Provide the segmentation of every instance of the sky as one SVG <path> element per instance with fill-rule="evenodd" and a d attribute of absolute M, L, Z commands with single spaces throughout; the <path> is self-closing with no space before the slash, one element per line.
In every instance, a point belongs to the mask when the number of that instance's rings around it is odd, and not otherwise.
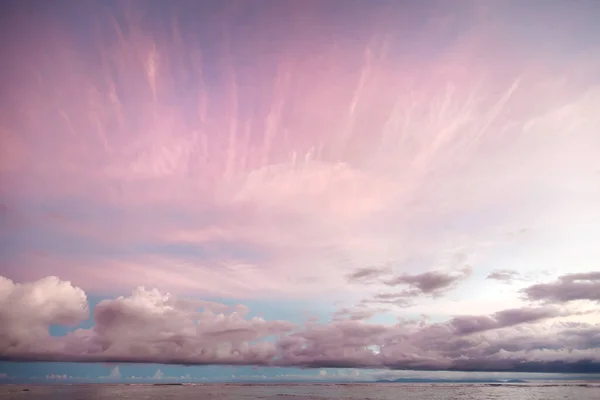
<path fill-rule="evenodd" d="M 16 378 L 111 380 L 143 379 L 216 380 L 265 379 L 376 379 L 380 377 L 577 376 L 600 373 L 600 113 L 600 27 L 600 3 L 592 0 L 468 1 L 249 0 L 245 1 L 6 1 L 0 5 L 0 240 L 0 381 Z"/>

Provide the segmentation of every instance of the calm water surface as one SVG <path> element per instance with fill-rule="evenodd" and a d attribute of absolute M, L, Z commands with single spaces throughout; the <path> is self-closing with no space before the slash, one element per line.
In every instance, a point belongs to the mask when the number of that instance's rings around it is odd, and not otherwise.
<path fill-rule="evenodd" d="M 334 399 L 405 400 L 429 399 L 433 400 L 492 399 L 533 400 L 565 399 L 582 400 L 600 400 L 600 383 L 579 383 L 555 383 L 510 385 L 458 384 L 275 384 L 271 385 L 261 384 L 215 384 L 175 386 L 131 385 L 89 385 L 19 386 L 6 385 L 0 386 L 0 399 L 65 400 L 137 399 L 142 400 L 177 399 L 213 400 L 222 399 L 232 400 L 255 399 L 318 400 Z M 25 387 L 30 391 L 22 391 Z"/>

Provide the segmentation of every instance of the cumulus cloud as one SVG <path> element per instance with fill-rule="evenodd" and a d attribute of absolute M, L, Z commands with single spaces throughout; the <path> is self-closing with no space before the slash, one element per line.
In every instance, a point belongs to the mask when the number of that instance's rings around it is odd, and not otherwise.
<path fill-rule="evenodd" d="M 82 289 L 73 286 L 70 282 L 62 281 L 55 277 L 48 277 L 32 283 L 18 284 L 0 275 L 0 352 L 7 351 L 21 344 L 26 343 L 33 348 L 37 347 L 37 343 L 49 339 L 48 329 L 49 325 L 74 325 L 88 318 L 89 313 L 86 295 Z"/>
<path fill-rule="evenodd" d="M 285 321 L 269 321 L 259 318 L 247 318 L 244 307 L 232 307 L 223 313 L 216 313 L 205 302 L 178 298 L 158 291 L 139 288 L 129 296 L 104 301 L 96 305 L 94 327 L 87 329 L 78 329 L 64 336 L 50 337 L 47 332 L 49 326 L 57 321 L 72 322 L 80 317 L 81 300 L 85 295 L 68 283 L 52 278 L 52 284 L 47 280 L 21 285 L 12 284 L 11 288 L 18 287 L 20 303 L 29 313 L 17 313 L 10 318 L 3 317 L 3 332 L 19 331 L 28 321 L 40 321 L 37 326 L 45 330 L 47 335 L 0 335 L 0 360 L 86 361 L 91 362 L 139 362 L 196 365 L 210 364 L 352 368 L 356 367 L 425 370 L 552 372 L 600 372 L 600 325 L 563 321 L 559 318 L 570 314 L 566 309 L 553 306 L 514 308 L 487 315 L 458 315 L 446 321 L 404 320 L 389 325 L 369 323 L 359 319 L 342 319 L 322 324 L 313 323 L 301 328 Z M 37 302 L 41 297 L 50 308 L 59 303 L 74 314 L 68 318 L 47 318 L 53 313 Z M 0 303 L 0 311 L 4 317 L 16 300 Z M 109 376 L 120 377 L 120 370 L 116 366 Z"/>
<path fill-rule="evenodd" d="M 555 282 L 536 284 L 523 289 L 523 292 L 529 300 L 550 302 L 553 303 L 561 303 L 579 300 L 587 300 L 600 302 L 600 272 L 591 272 L 587 273 L 581 273 L 569 274 L 559 277 Z"/>
<path fill-rule="evenodd" d="M 229 307 L 208 302 L 177 299 L 170 295 L 139 287 L 130 296 L 101 301 L 94 310 L 94 326 L 90 329 L 78 329 L 63 337 L 53 338 L 48 335 L 49 325 L 78 321 L 87 315 L 84 292 L 54 277 L 25 285 L 15 285 L 10 282 L 12 293 L 1 304 L 0 310 L 3 320 L 0 348 L 3 357 L 12 358 L 52 359 L 61 360 L 66 353 L 68 359 L 113 362 L 129 362 L 154 360 L 158 362 L 192 364 L 264 364 L 276 353 L 274 344 L 263 339 L 289 332 L 295 325 L 286 321 L 266 321 L 260 318 L 245 319 L 246 307 Z M 39 331 L 36 335 L 19 334 L 28 328 L 29 323 Z M 55 316 L 56 303 L 61 306 L 61 312 Z M 215 309 L 222 310 L 229 309 L 228 313 L 216 313 Z"/>

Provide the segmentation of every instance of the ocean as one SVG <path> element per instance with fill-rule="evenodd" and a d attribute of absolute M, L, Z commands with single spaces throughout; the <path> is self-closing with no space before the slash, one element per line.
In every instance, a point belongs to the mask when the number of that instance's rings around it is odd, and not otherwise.
<path fill-rule="evenodd" d="M 463 400 L 505 399 L 516 400 L 548 400 L 553 399 L 596 400 L 600 399 L 600 382 L 554 382 L 550 383 L 506 384 L 402 384 L 393 383 L 361 384 L 207 384 L 172 386 L 136 385 L 111 385 L 97 384 L 75 385 L 0 385 L 0 399 L 57 400 L 107 400 L 112 399 L 160 400 L 164 399 L 225 400 L 279 399 L 292 400 L 326 400 L 330 399 L 369 400 Z"/>

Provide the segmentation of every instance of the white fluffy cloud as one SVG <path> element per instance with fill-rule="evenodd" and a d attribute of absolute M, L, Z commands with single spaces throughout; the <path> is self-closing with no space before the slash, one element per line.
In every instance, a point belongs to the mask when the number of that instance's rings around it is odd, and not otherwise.
<path fill-rule="evenodd" d="M 0 352 L 9 352 L 13 349 L 26 347 L 31 350 L 35 349 L 43 341 L 49 339 L 48 328 L 52 325 L 71 325 L 76 324 L 88 318 L 89 313 L 86 295 L 82 289 L 73 286 L 70 282 L 62 281 L 55 277 L 48 277 L 32 283 L 22 284 L 15 283 L 7 278 L 0 276 Z"/>
<path fill-rule="evenodd" d="M 2 277 L 2 295 L 0 305 L 0 316 L 3 322 L 0 332 L 0 354 L 5 358 L 24 358 L 61 359 L 65 357 L 80 360 L 146 361 L 152 359 L 161 362 L 236 364 L 257 364 L 264 363 L 275 355 L 275 343 L 263 339 L 287 333 L 293 328 L 293 324 L 286 321 L 266 321 L 260 318 L 244 318 L 248 308 L 243 306 L 230 307 L 212 302 L 180 300 L 156 290 L 136 289 L 130 296 L 101 301 L 94 310 L 95 325 L 90 329 L 78 329 L 63 337 L 50 337 L 48 330 L 51 325 L 75 323 L 85 319 L 89 315 L 84 291 L 52 276 L 30 284 L 18 285 Z"/>
<path fill-rule="evenodd" d="M 108 374 L 108 378 L 115 379 L 120 379 L 121 377 L 121 375 L 120 370 L 118 366 L 115 366 L 111 371 L 109 375 Z"/>

